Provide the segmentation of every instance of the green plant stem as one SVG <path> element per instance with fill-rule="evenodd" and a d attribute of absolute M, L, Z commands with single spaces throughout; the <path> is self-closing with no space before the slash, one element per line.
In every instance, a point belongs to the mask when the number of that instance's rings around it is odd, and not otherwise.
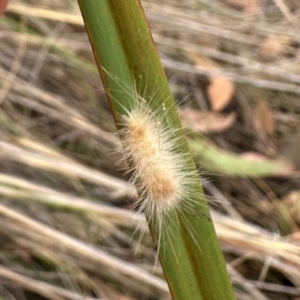
<path fill-rule="evenodd" d="M 179 139 L 178 150 L 182 153 L 188 153 L 188 147 L 167 81 L 149 30 L 140 2 L 136 0 L 125 1 L 115 0 L 78 0 L 100 72 L 111 106 L 117 127 L 121 127 L 119 120 L 121 116 L 132 109 L 137 100 L 130 91 L 134 88 L 147 102 L 150 108 L 155 111 L 160 110 L 164 107 L 166 111 L 163 121 L 165 126 Z M 162 234 L 149 220 L 149 225 L 154 241 L 159 247 L 159 256 L 173 299 L 183 300 L 209 299 L 214 300 L 235 299 L 220 247 L 216 235 L 214 228 L 193 161 L 192 157 L 188 154 L 186 161 L 187 169 L 193 172 L 194 180 L 190 184 L 190 195 L 188 201 L 200 203 L 196 206 L 198 211 L 190 212 L 185 211 L 178 215 L 174 212 L 170 212 L 168 216 L 169 226 L 172 226 L 172 232 L 167 231 L 171 228 L 162 228 Z M 158 244 L 159 234 L 166 238 Z M 155 94 L 155 101 L 152 100 Z"/>

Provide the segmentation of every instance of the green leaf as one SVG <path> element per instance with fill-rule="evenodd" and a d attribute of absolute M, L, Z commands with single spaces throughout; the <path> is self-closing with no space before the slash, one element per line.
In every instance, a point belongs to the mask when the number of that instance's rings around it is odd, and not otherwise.
<path fill-rule="evenodd" d="M 199 136 L 197 138 L 189 139 L 189 146 L 195 162 L 210 172 L 219 174 L 223 174 L 227 176 L 234 176 L 250 178 L 255 177 L 253 178 L 268 176 L 274 176 L 284 174 L 292 169 L 287 162 L 276 160 L 267 159 L 261 160 L 255 160 L 247 159 L 237 154 L 229 152 L 219 148 Z"/>
<path fill-rule="evenodd" d="M 157 220 L 153 218 L 148 218 L 149 227 L 153 237 L 154 243 L 158 246 L 159 256 L 173 299 L 193 300 L 198 299 L 235 299 L 220 247 L 196 170 L 185 139 L 175 105 L 156 49 L 151 36 L 140 2 L 136 0 L 125 1 L 115 0 L 78 0 L 100 72 L 111 106 L 117 127 L 122 130 L 121 118 L 137 106 L 137 101 L 146 101 L 149 108 L 155 115 L 159 115 L 164 127 L 178 142 L 175 150 L 184 156 L 184 169 L 189 175 L 188 192 L 184 197 L 184 201 L 189 205 L 188 209 L 181 208 L 170 210 L 163 215 L 164 220 L 161 227 L 157 226 Z"/>

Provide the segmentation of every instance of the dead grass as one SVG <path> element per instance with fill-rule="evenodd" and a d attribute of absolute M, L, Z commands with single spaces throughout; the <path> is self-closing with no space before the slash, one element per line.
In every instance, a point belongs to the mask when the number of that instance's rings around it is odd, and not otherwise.
<path fill-rule="evenodd" d="M 0 201 L 0 299 L 110 299 L 114 300 L 145 299 L 170 299 L 160 266 L 153 269 L 154 256 L 149 232 L 140 239 L 144 217 L 129 210 L 129 206 L 136 196 L 134 187 L 128 185 L 126 176 L 115 165 L 117 158 L 113 153 L 119 142 L 81 18 L 75 1 L 12 1 L 5 16 L 0 19 Z M 250 157 L 256 161 L 285 160 L 289 166 L 288 172 L 280 170 L 265 177 L 229 176 L 226 172 L 213 174 L 214 166 L 205 165 L 204 177 L 211 181 L 203 185 L 209 195 L 222 201 L 212 212 L 215 225 L 221 243 L 238 299 L 296 299 L 300 297 L 299 195 L 299 143 L 299 67 L 300 47 L 298 19 L 300 15 L 300 7 L 297 1 L 287 0 L 240 1 L 188 1 L 184 3 L 172 0 L 162 2 L 152 0 L 143 4 L 175 95 L 183 106 L 189 106 L 197 113 L 214 111 L 220 123 L 210 131 L 210 124 L 194 126 L 205 129 L 206 138 L 216 146 L 239 156 L 242 162 Z M 215 78 L 223 78 L 213 87 L 213 95 L 229 90 L 222 103 L 212 102 L 207 91 L 210 84 Z M 235 118 L 231 125 L 222 123 L 226 114 L 233 114 Z M 189 95 L 187 100 L 180 99 Z"/>

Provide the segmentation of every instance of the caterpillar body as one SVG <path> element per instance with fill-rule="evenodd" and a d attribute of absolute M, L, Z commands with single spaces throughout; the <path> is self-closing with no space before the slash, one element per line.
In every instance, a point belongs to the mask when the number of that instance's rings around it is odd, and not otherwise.
<path fill-rule="evenodd" d="M 191 181 L 196 181 L 199 185 L 199 180 L 193 171 L 188 170 L 186 161 L 187 155 L 178 151 L 181 142 L 174 131 L 170 130 L 169 126 L 164 123 L 163 114 L 167 112 L 163 109 L 159 112 L 152 110 L 141 96 L 136 99 L 135 107 L 120 117 L 121 127 L 120 134 L 122 145 L 118 152 L 121 153 L 121 158 L 126 159 L 129 164 L 132 175 L 131 180 L 137 188 L 139 195 L 139 200 L 132 206 L 145 214 L 146 218 L 154 224 L 160 234 L 167 231 L 161 227 L 166 225 L 169 229 L 173 224 L 168 224 L 168 214 L 174 212 L 179 215 L 184 210 L 194 211 L 194 202 L 190 203 L 191 185 Z M 163 237 L 159 235 L 158 249 Z"/>

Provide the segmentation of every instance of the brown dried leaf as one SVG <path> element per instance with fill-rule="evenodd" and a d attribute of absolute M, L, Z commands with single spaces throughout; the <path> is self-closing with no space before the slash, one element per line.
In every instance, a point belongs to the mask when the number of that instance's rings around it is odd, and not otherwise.
<path fill-rule="evenodd" d="M 231 100 L 234 93 L 235 88 L 233 83 L 229 80 L 225 78 L 219 77 L 213 77 L 207 91 L 208 95 L 211 105 L 211 107 L 213 111 L 219 111 L 223 109 L 230 101 Z"/>
<path fill-rule="evenodd" d="M 259 0 L 223 0 L 221 1 L 232 7 L 243 10 L 250 13 L 255 13 L 258 11 L 259 5 Z"/>
<path fill-rule="evenodd" d="M 215 111 L 219 111 L 223 109 L 230 101 L 233 95 L 235 89 L 234 85 L 231 81 L 226 78 L 220 77 L 213 77 L 209 86 L 207 91 L 212 110 Z M 213 61 L 207 58 L 196 53 L 190 53 L 189 55 L 194 62 L 196 67 L 203 69 L 210 70 L 216 69 L 219 67 Z"/>
<path fill-rule="evenodd" d="M 254 111 L 255 115 L 255 125 L 256 127 L 261 133 L 269 135 L 273 135 L 275 131 L 275 121 L 273 111 L 270 105 L 266 101 L 262 100 L 260 100 L 257 104 Z"/>
<path fill-rule="evenodd" d="M 210 133 L 221 132 L 227 129 L 232 125 L 236 118 L 236 113 L 224 114 L 219 113 L 215 112 L 203 112 L 191 109 L 184 109 L 179 111 L 179 114 L 184 124 L 189 127 L 196 131 L 203 133 Z"/>

